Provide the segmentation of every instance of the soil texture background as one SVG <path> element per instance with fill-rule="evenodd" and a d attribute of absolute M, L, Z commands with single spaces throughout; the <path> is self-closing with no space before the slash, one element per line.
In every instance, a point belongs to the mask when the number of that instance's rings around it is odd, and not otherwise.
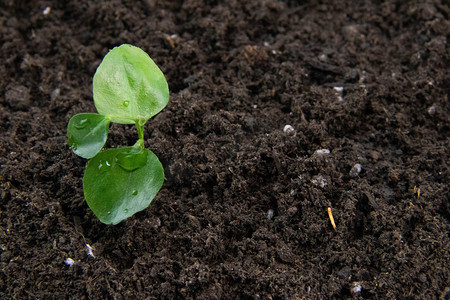
<path fill-rule="evenodd" d="M 0 0 L 0 299 L 450 299 L 449 113 L 449 62 L 450 10 L 447 1 L 279 1 L 273 0 L 99 1 L 25 1 Z M 96 112 L 92 99 L 92 77 L 106 52 L 125 42 L 146 50 L 165 74 L 171 92 L 169 105 L 146 124 L 145 145 L 159 157 L 165 169 L 166 181 L 150 207 L 114 227 L 99 223 L 84 201 L 81 181 L 87 160 L 74 155 L 67 144 L 66 129 L 69 118 L 79 112 Z M 110 148 L 132 145 L 138 137 L 133 126 L 113 124 L 106 147 Z M 329 207 L 337 225 L 334 231 L 328 215 Z"/>

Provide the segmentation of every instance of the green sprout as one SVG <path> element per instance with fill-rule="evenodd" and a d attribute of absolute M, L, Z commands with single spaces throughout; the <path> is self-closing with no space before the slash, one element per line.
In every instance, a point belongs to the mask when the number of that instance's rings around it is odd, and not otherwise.
<path fill-rule="evenodd" d="M 149 56 L 141 49 L 131 45 L 125 44 L 110 50 L 97 69 L 93 79 L 93 93 L 94 103 L 98 113 L 81 113 L 73 116 L 69 121 L 67 132 L 69 144 L 75 154 L 90 160 L 87 165 L 83 178 L 83 186 L 84 196 L 88 205 L 101 222 L 114 225 L 148 207 L 162 186 L 164 179 L 164 169 L 156 155 L 144 147 L 144 126 L 147 121 L 163 109 L 168 104 L 169 96 L 168 85 L 162 72 Z M 107 139 L 110 122 L 122 124 L 136 124 L 138 139 L 133 146 L 110 149 L 101 151 Z"/>

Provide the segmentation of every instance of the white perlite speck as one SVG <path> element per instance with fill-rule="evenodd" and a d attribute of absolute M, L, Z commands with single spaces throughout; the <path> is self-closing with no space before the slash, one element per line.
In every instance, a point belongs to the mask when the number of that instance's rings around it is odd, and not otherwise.
<path fill-rule="evenodd" d="M 330 150 L 328 149 L 318 149 L 320 150 L 316 150 L 315 153 L 317 155 L 326 155 L 330 153 Z"/>
<path fill-rule="evenodd" d="M 353 282 L 352 284 L 351 291 L 353 294 L 357 294 L 361 292 L 362 290 L 362 286 L 361 282 Z"/>
<path fill-rule="evenodd" d="M 92 250 L 94 249 L 88 244 L 86 244 L 87 250 L 87 254 L 92 257 L 95 258 L 95 257 Z"/>
<path fill-rule="evenodd" d="M 48 6 L 46 7 L 45 8 L 42 12 L 43 15 L 47 15 L 50 14 L 51 10 L 51 7 Z"/>
<path fill-rule="evenodd" d="M 295 133 L 295 129 L 290 125 L 285 125 L 283 129 L 283 131 L 285 134 L 292 135 Z"/>
<path fill-rule="evenodd" d="M 335 91 L 339 101 L 343 101 L 343 93 L 344 87 L 340 86 L 337 86 L 333 88 Z"/>
<path fill-rule="evenodd" d="M 359 174 L 362 170 L 362 168 L 361 164 L 358 163 L 354 165 L 349 172 L 349 174 L 351 177 L 355 177 L 359 175 Z"/>
<path fill-rule="evenodd" d="M 67 258 L 64 262 L 66 265 L 71 266 L 75 263 L 73 259 L 71 258 Z"/>
<path fill-rule="evenodd" d="M 273 209 L 269 209 L 267 213 L 267 217 L 269 221 L 270 220 L 273 218 L 274 214 L 274 213 Z"/>
<path fill-rule="evenodd" d="M 427 109 L 428 114 L 432 115 L 435 114 L 436 110 L 436 105 L 434 104 Z"/>
<path fill-rule="evenodd" d="M 315 185 L 320 187 L 323 188 L 328 184 L 327 180 L 321 175 L 319 175 L 315 176 L 312 180 L 312 183 Z"/>
<path fill-rule="evenodd" d="M 60 90 L 61 89 L 57 88 L 53 90 L 50 95 L 51 100 L 54 100 L 59 97 L 60 93 Z"/>

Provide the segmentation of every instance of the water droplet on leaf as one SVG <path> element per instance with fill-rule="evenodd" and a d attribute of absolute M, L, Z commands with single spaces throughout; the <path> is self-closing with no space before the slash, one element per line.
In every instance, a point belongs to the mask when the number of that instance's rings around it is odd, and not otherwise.
<path fill-rule="evenodd" d="M 107 160 L 104 162 L 100 160 L 100 165 L 99 163 L 98 170 L 101 172 L 99 173 L 103 173 L 107 171 L 108 171 L 108 170 L 110 166 L 110 165 Z"/>
<path fill-rule="evenodd" d="M 129 210 L 128 209 L 124 209 L 124 213 L 128 213 Z"/>
<path fill-rule="evenodd" d="M 149 152 L 142 149 L 130 148 L 129 148 L 117 154 L 117 162 L 124 170 L 129 171 L 133 171 L 144 166 L 147 162 L 147 157 L 148 153 Z"/>
<path fill-rule="evenodd" d="M 108 210 L 107 215 L 110 215 L 111 213 L 111 211 L 109 211 Z"/>
<path fill-rule="evenodd" d="M 138 192 L 137 190 L 133 190 L 132 195 L 135 196 L 139 193 Z"/>
<path fill-rule="evenodd" d="M 122 103 L 124 107 L 128 107 L 130 102 L 131 101 L 126 100 L 124 101 L 122 102 L 124 103 Z"/>
<path fill-rule="evenodd" d="M 81 119 L 75 126 L 75 128 L 80 129 L 81 129 L 85 128 L 88 124 L 88 119 Z"/>

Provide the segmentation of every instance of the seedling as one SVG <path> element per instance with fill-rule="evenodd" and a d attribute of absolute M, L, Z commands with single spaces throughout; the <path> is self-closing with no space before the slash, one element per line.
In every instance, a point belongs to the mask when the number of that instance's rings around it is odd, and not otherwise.
<path fill-rule="evenodd" d="M 147 121 L 158 113 L 167 105 L 169 98 L 168 85 L 162 72 L 148 55 L 141 49 L 132 45 L 124 44 L 111 50 L 104 58 L 93 77 L 93 93 L 94 103 L 98 113 L 83 113 L 75 115 L 69 120 L 67 133 L 69 144 L 75 154 L 90 160 L 87 165 L 83 178 L 83 188 L 85 200 L 95 215 L 105 224 L 116 224 L 142 210 L 148 207 L 162 186 L 164 179 L 164 170 L 159 160 L 155 154 L 144 147 L 144 126 Z M 107 138 L 110 122 L 122 124 L 136 124 L 138 139 L 133 146 L 110 149 L 102 151 Z"/>

